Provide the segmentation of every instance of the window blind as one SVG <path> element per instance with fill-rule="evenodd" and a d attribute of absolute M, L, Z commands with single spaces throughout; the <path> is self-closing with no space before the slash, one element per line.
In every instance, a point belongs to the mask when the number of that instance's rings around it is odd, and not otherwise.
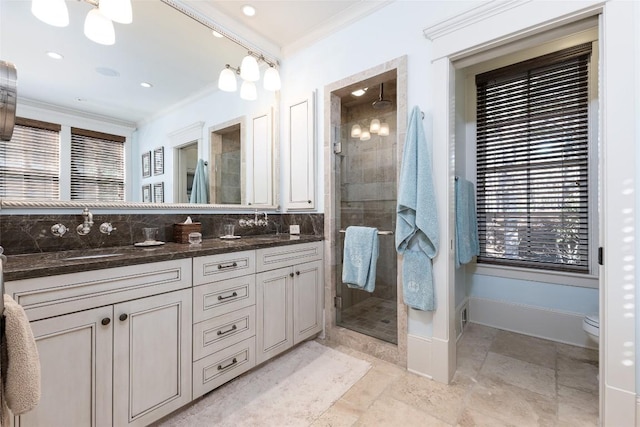
<path fill-rule="evenodd" d="M 60 126 L 54 124 L 32 120 L 17 118 L 11 141 L 0 141 L 0 197 L 22 199 L 59 199 L 60 193 L 59 173 L 60 169 L 59 153 L 60 149 Z"/>
<path fill-rule="evenodd" d="M 124 137 L 96 132 L 71 127 L 71 200 L 109 201 L 124 201 Z"/>
<path fill-rule="evenodd" d="M 477 96 L 477 205 L 479 234 L 481 245 L 478 262 L 585 273 L 589 271 L 589 203 L 588 72 L 591 44 L 587 43 L 476 76 Z"/>

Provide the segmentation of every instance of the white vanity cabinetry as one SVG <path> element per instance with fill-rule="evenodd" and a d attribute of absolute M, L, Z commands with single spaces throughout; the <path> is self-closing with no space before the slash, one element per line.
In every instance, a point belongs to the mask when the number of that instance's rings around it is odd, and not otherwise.
<path fill-rule="evenodd" d="M 255 323 L 256 304 L 255 281 L 255 250 L 193 258 L 194 277 L 193 304 L 194 308 L 193 327 L 193 398 L 199 397 L 255 366 Z"/>
<path fill-rule="evenodd" d="M 323 284 L 322 241 L 297 245 L 260 249 L 256 251 L 256 261 L 258 274 L 256 276 L 257 306 L 257 326 L 256 355 L 258 365 L 322 330 Z"/>
<path fill-rule="evenodd" d="M 191 260 L 185 259 L 6 282 L 5 289 L 24 309 L 31 322 L 40 355 L 42 378 L 42 393 L 40 403 L 36 409 L 11 421 L 19 427 L 64 425 L 73 426 L 145 426 L 191 401 L 191 327 L 192 323 Z"/>

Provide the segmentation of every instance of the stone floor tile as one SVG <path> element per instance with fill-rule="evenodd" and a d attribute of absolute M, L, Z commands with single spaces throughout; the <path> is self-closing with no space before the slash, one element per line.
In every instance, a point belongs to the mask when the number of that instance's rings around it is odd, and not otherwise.
<path fill-rule="evenodd" d="M 493 380 L 498 380 L 548 397 L 554 399 L 556 398 L 556 375 L 555 370 L 499 354 L 490 352 L 487 356 L 486 360 L 480 371 L 478 381 L 482 383 L 485 378 Z"/>
<path fill-rule="evenodd" d="M 511 357 L 516 359 L 546 367 L 551 369 L 555 369 L 556 357 L 556 343 L 552 341 L 528 336 L 507 331 L 499 331 L 493 341 L 489 351 Z"/>

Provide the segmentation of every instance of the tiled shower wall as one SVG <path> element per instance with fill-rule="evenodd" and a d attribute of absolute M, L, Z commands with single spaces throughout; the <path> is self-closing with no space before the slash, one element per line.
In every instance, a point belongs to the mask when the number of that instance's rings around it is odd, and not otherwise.
<path fill-rule="evenodd" d="M 79 211 L 77 215 L 0 215 L 0 243 L 6 255 L 80 249 L 90 249 L 131 245 L 142 240 L 142 227 L 159 227 L 157 240 L 169 242 L 173 241 L 173 224 L 184 222 L 187 216 L 191 217 L 192 221 L 201 223 L 203 239 L 219 237 L 223 224 L 235 223 L 235 235 L 246 236 L 264 234 L 288 233 L 290 223 L 300 225 L 301 234 L 322 236 L 324 231 L 324 214 L 268 214 L 269 226 L 240 227 L 238 223 L 240 219 L 254 219 L 254 214 L 168 214 L 156 213 L 142 214 L 94 213 L 93 219 L 94 224 L 90 233 L 83 236 L 77 234 L 75 229 L 84 219 Z M 58 223 L 65 225 L 70 230 L 61 237 L 54 236 L 51 231 L 51 226 Z M 102 222 L 109 222 L 117 229 L 109 235 L 100 233 L 99 228 Z"/>

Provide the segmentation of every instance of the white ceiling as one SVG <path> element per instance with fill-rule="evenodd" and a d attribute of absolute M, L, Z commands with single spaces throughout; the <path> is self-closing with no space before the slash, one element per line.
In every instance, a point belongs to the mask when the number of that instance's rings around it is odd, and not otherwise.
<path fill-rule="evenodd" d="M 217 89 L 217 76 L 226 63 L 238 65 L 246 53 L 245 49 L 226 39 L 214 39 L 207 28 L 158 0 L 133 0 L 134 23 L 129 25 L 115 24 L 116 42 L 115 46 L 102 46 L 87 39 L 83 34 L 84 18 L 91 7 L 88 3 L 72 0 L 66 1 L 70 17 L 70 25 L 65 28 L 52 27 L 40 21 L 30 13 L 30 0 L 0 0 L 0 60 L 14 62 L 18 71 L 18 103 L 44 103 L 133 123 L 147 119 L 187 98 Z M 385 5 L 389 1 L 361 0 L 322 0 L 252 1 L 257 13 L 251 19 L 242 15 L 241 6 L 249 2 L 237 1 L 184 0 L 183 3 L 205 14 L 227 32 L 279 59 L 287 52 L 291 52 L 317 40 L 340 26 L 359 18 Z M 56 61 L 44 55 L 48 51 L 55 51 L 64 55 L 64 60 Z M 154 88 L 146 89 L 139 86 L 143 80 L 152 83 Z M 115 70 L 119 76 L 107 76 L 104 69 Z"/>

